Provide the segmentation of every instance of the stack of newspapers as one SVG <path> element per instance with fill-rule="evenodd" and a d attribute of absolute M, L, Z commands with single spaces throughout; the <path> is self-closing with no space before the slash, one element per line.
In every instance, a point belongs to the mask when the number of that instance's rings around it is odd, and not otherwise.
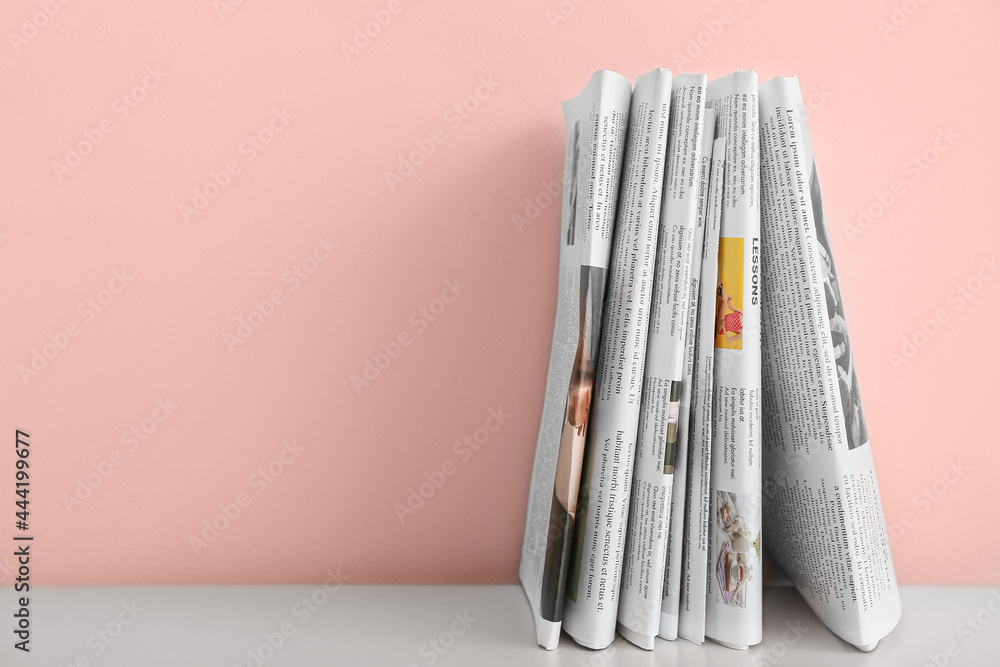
<path fill-rule="evenodd" d="M 563 629 L 582 646 L 601 650 L 613 642 L 616 631 L 641 648 L 653 650 L 655 637 L 703 642 L 707 638 L 737 650 L 762 640 L 762 550 L 767 549 L 823 623 L 848 643 L 869 652 L 900 620 L 900 601 L 823 207 L 798 79 L 778 77 L 760 85 L 754 71 L 739 71 L 709 83 L 705 74 L 677 74 L 660 68 L 638 77 L 634 86 L 615 72 L 596 71 L 582 93 L 564 104 L 567 136 L 560 236 L 558 298 L 546 390 L 535 456 L 519 575 L 533 612 L 540 646 L 554 650 Z"/>

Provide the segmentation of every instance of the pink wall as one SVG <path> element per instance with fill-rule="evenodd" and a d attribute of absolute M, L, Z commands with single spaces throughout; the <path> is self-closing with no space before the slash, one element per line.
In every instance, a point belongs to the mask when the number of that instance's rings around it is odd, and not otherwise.
<path fill-rule="evenodd" d="M 220 16 L 212 0 L 162 3 L 72 2 L 47 18 L 35 0 L 9 0 L 0 8 L 3 151 L 0 233 L 0 307 L 5 315 L 0 370 L 0 429 L 10 441 L 16 427 L 32 433 L 31 529 L 36 534 L 35 579 L 49 584 L 317 581 L 338 568 L 354 582 L 514 581 L 553 316 L 558 205 L 546 206 L 520 234 L 511 221 L 560 176 L 564 139 L 560 106 L 600 66 L 634 77 L 655 66 L 720 74 L 752 66 L 764 77 L 797 72 L 814 105 L 811 121 L 875 453 L 901 582 L 999 584 L 1000 532 L 988 530 L 998 493 L 997 356 L 981 346 L 1000 328 L 995 168 L 999 7 L 995 2 L 907 3 L 897 31 L 880 32 L 892 20 L 893 2 L 715 2 L 678 5 L 590 0 L 550 26 L 560 3 L 246 1 Z M 400 12 L 348 61 L 340 47 L 389 3 Z M 414 172 L 390 189 L 384 174 L 428 140 L 436 147 Z M 402 523 L 394 508 L 429 476 L 445 483 Z M 852 238 L 846 229 L 897 180 L 895 200 Z M 503 411 L 503 424 L 476 450 L 455 443 L 486 425 L 490 410 Z M 12 447 L 0 453 L 5 520 L 12 524 Z M 376 359 L 389 365 L 357 392 L 350 378 Z M 216 536 L 202 534 L 222 505 L 237 517 Z M 450 109 L 477 91 L 482 99 L 465 118 Z M 891 356 L 916 337 L 916 355 L 894 366 Z M 34 351 L 54 357 L 25 379 Z M 255 328 L 236 330 L 260 302 Z M 926 337 L 920 327 L 938 314 L 941 320 Z M 383 343 L 399 356 L 378 359 Z M 82 141 L 79 162 L 66 152 Z M 12 561 L 0 559 L 0 584 Z M 926 170 L 912 161 L 926 151 Z"/>

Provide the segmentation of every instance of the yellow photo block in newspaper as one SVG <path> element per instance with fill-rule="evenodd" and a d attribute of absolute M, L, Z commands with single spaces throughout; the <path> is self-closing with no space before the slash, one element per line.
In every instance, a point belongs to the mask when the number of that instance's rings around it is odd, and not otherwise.
<path fill-rule="evenodd" d="M 715 348 L 742 350 L 743 318 L 744 241 L 743 237 L 722 237 L 719 242 L 719 259 L 718 282 L 716 294 Z"/>

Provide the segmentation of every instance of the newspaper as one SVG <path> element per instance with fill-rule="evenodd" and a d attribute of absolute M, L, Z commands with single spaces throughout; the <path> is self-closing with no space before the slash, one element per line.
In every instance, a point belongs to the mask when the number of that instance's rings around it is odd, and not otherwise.
<path fill-rule="evenodd" d="M 549 367 L 528 502 L 519 577 L 534 614 L 538 644 L 549 650 L 556 648 L 560 634 L 565 586 L 573 533 L 601 325 L 603 303 L 613 235 L 614 220 L 627 126 L 631 88 L 626 78 L 608 71 L 597 71 L 580 94 L 563 105 L 567 134 L 560 238 L 558 296 Z"/>
<path fill-rule="evenodd" d="M 715 112 L 710 108 L 706 108 L 704 114 L 699 180 L 698 228 L 694 251 L 697 259 L 693 262 L 689 297 L 690 303 L 685 355 L 685 374 L 681 402 L 680 434 L 681 440 L 679 463 L 676 474 L 678 480 L 674 486 L 671 502 L 671 517 L 658 636 L 674 641 L 678 635 L 678 619 L 683 587 L 684 532 L 687 522 L 691 456 L 690 441 L 691 400 L 693 393 L 695 343 L 697 339 L 698 292 L 704 251 L 705 215 L 709 200 L 710 178 L 715 122 Z"/>
<path fill-rule="evenodd" d="M 726 138 L 726 159 L 716 287 L 716 313 L 713 325 L 715 350 L 710 508 L 712 520 L 709 530 L 709 574 L 706 593 L 706 636 L 731 648 L 744 649 L 762 640 L 761 532 L 761 475 L 760 392 L 761 388 L 760 307 L 761 300 L 758 107 L 758 80 L 755 71 L 739 71 L 708 84 L 708 98 L 717 115 L 716 136 Z"/>
<path fill-rule="evenodd" d="M 714 334 L 713 324 L 715 319 L 718 270 L 718 253 L 721 216 L 724 193 L 725 137 L 714 140 L 710 158 L 712 163 L 704 215 L 705 236 L 700 277 L 698 284 L 696 339 L 693 364 L 692 399 L 689 435 L 689 460 L 681 590 L 681 602 L 676 626 L 678 636 L 698 644 L 704 643 L 705 634 L 706 587 L 709 574 L 708 532 L 712 519 L 710 512 L 710 480 L 713 424 Z"/>
<path fill-rule="evenodd" d="M 691 406 L 692 361 L 694 356 L 695 322 L 698 295 L 696 283 L 701 275 L 702 248 L 705 238 L 702 218 L 708 187 L 708 169 L 702 174 L 702 166 L 711 166 L 712 139 L 715 128 L 715 112 L 706 108 L 701 113 L 701 128 L 699 137 L 688 136 L 683 139 L 697 148 L 698 191 L 694 202 L 694 212 L 689 207 L 686 212 L 695 216 L 695 227 L 692 240 L 690 268 L 686 287 L 688 306 L 684 327 L 685 331 L 678 431 L 677 459 L 674 471 L 674 483 L 670 494 L 669 523 L 667 529 L 667 551 L 664 567 L 660 607 L 656 627 L 657 634 L 668 639 L 677 639 L 677 608 L 680 603 L 679 592 L 681 565 L 681 545 L 683 540 L 688 457 L 688 424 Z M 704 108 L 707 91 L 708 76 L 698 74 L 697 83 Z"/>
<path fill-rule="evenodd" d="M 579 644 L 591 648 L 603 648 L 611 644 L 615 634 L 621 574 L 639 416 L 655 258 L 659 212 L 672 78 L 669 70 L 657 69 L 638 77 L 633 91 L 606 300 L 580 494 L 580 517 L 566 589 L 564 628 Z"/>
<path fill-rule="evenodd" d="M 763 307 L 764 467 L 764 518 L 769 549 L 819 618 L 835 633 L 863 651 L 869 651 L 896 626 L 902 609 L 875 474 L 841 296 L 833 260 L 803 103 L 797 78 L 776 78 L 760 86 L 760 112 L 762 208 L 762 258 L 765 274 Z"/>
<path fill-rule="evenodd" d="M 685 366 L 685 349 L 691 336 L 691 279 L 698 272 L 701 255 L 699 244 L 700 167 L 707 78 L 704 74 L 681 74 L 672 80 L 663 199 L 659 214 L 658 237 L 639 425 L 618 618 L 618 630 L 626 639 L 643 648 L 652 651 L 659 622 L 670 521 L 683 524 L 683 504 L 678 505 L 673 520 L 671 488 L 675 477 L 684 480 L 683 472 L 674 468 L 679 456 L 678 445 L 683 442 L 685 408 L 684 393 L 689 395 L 690 377 Z"/>

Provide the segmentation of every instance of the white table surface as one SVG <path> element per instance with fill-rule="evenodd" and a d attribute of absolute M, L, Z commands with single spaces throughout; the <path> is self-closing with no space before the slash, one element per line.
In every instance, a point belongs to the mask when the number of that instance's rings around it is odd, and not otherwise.
<path fill-rule="evenodd" d="M 830 633 L 790 587 L 765 588 L 764 642 L 748 651 L 735 651 L 710 643 L 700 646 L 683 641 L 658 641 L 655 652 L 645 652 L 618 638 L 612 647 L 600 653 L 581 648 L 564 634 L 559 649 L 550 653 L 536 647 L 529 608 L 519 586 L 498 586 L 345 586 L 328 595 L 318 586 L 145 587 L 41 588 L 31 591 L 32 653 L 13 650 L 12 619 L 16 599 L 9 587 L 0 594 L 0 612 L 4 618 L 0 665 L 133 667 L 174 666 L 253 667 L 335 665 L 489 665 L 599 667 L 603 665 L 752 665 L 824 666 L 867 665 L 1000 665 L 1000 613 L 990 612 L 988 604 L 995 595 L 994 608 L 1000 610 L 1000 589 L 965 587 L 903 587 L 903 618 L 899 626 L 871 654 L 862 654 Z M 783 640 L 790 622 L 806 632 L 794 645 Z M 978 631 L 958 625 L 978 613 L 983 623 Z M 313 595 L 313 609 L 307 617 L 301 599 Z M 270 651 L 264 637 L 269 633 L 280 648 Z M 280 643 L 274 635 L 283 625 L 289 636 Z M 953 657 L 944 653 L 950 641 L 952 645 Z M 465 623 L 455 620 L 465 614 Z"/>

